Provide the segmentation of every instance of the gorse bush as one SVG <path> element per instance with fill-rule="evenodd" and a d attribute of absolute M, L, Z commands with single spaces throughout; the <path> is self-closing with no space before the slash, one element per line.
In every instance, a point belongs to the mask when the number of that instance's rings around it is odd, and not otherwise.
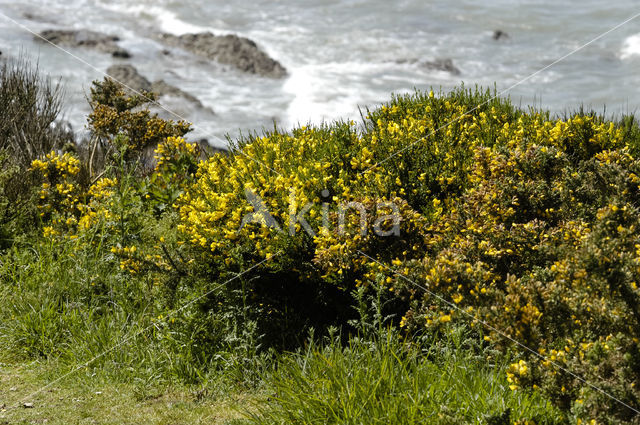
<path fill-rule="evenodd" d="M 190 129 L 190 124 L 183 121 L 176 122 L 159 118 L 156 114 L 152 114 L 145 106 L 154 101 L 156 96 L 152 93 L 144 92 L 140 95 L 131 95 L 127 93 L 122 85 L 109 78 L 105 78 L 102 82 L 95 82 L 91 90 L 90 104 L 92 111 L 88 117 L 88 122 L 93 134 L 93 142 L 89 148 L 90 152 L 88 163 L 89 169 L 96 172 L 111 162 L 127 164 L 138 163 L 147 148 L 154 148 L 168 137 L 183 137 Z M 98 150 L 100 155 L 95 155 Z"/>
<path fill-rule="evenodd" d="M 95 113 L 89 118 L 94 144 L 79 147 L 78 152 L 53 150 L 32 161 L 26 173 L 33 181 L 34 196 L 31 202 L 38 218 L 37 236 L 24 237 L 4 254 L 0 263 L 0 290 L 3 301 L 0 305 L 0 342 L 19 358 L 39 357 L 59 360 L 73 365 L 82 363 L 116 347 L 108 357 L 100 357 L 88 366 L 117 379 L 161 383 L 177 379 L 186 383 L 206 382 L 210 373 L 227 382 L 255 385 L 263 354 L 256 352 L 259 345 L 248 321 L 238 327 L 239 308 L 216 316 L 206 305 L 222 293 L 199 269 L 189 246 L 176 234 L 177 216 L 172 205 L 193 178 L 200 153 L 197 147 L 178 136 L 187 131 L 189 126 L 159 119 L 145 110 L 131 111 L 144 105 L 141 99 L 128 97 L 109 81 L 95 82 L 91 101 Z M 145 167 L 144 150 L 155 147 L 155 167 Z M 210 298 L 195 302 L 206 290 L 211 290 Z M 178 309 L 193 299 L 191 308 Z M 5 171 L 4 167 L 0 179 L 3 190 Z"/>
<path fill-rule="evenodd" d="M 399 98 L 369 114 L 361 131 L 350 122 L 240 140 L 233 155 L 213 158 L 201 164 L 196 181 L 179 200 L 181 229 L 220 270 L 234 272 L 269 257 L 263 268 L 302 287 L 314 287 L 318 293 L 333 285 L 346 293 L 360 286 L 383 286 L 399 300 L 391 313 L 404 309 L 400 323 L 409 333 L 439 332 L 460 321 L 479 328 L 484 321 L 539 353 L 543 359 L 525 351 L 509 373 L 512 391 L 538 387 L 566 410 L 573 410 L 577 417 L 610 423 L 638 420 L 640 367 L 638 263 L 638 190 L 637 129 L 627 118 L 620 124 L 584 113 L 558 120 L 536 111 L 522 112 L 487 93 L 460 90 L 447 95 L 421 94 Z M 275 220 L 266 222 L 245 219 L 256 207 L 246 199 L 254 193 Z M 365 211 L 351 211 L 345 223 L 340 223 L 340 205 L 358 201 Z M 392 212 L 399 216 L 400 236 L 390 231 L 392 222 L 375 220 Z M 616 402 L 560 368 L 568 369 L 632 408 Z M 502 348 L 511 342 L 492 332 L 485 340 Z M 268 287 L 273 280 L 256 278 L 255 285 Z M 374 231 L 376 223 L 388 232 L 384 237 Z"/>

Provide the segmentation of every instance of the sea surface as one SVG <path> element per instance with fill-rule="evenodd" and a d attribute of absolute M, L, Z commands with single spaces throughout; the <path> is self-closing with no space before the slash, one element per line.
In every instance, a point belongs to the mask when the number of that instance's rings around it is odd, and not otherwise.
<path fill-rule="evenodd" d="M 359 119 L 360 111 L 389 100 L 392 93 L 398 94 L 433 88 L 447 90 L 460 84 L 494 87 L 522 107 L 530 105 L 561 114 L 583 106 L 614 116 L 637 112 L 640 106 L 640 16 L 554 64 L 553 63 L 640 12 L 640 2 L 628 0 L 609 2 L 591 0 L 569 1 L 536 0 L 526 1 L 488 0 L 483 2 L 455 0 L 282 0 L 278 1 L 160 0 L 0 0 L 0 48 L 3 58 L 23 56 L 38 62 L 39 69 L 65 86 L 64 115 L 78 132 L 83 130 L 88 109 L 86 98 L 92 81 L 114 63 L 130 63 L 150 80 L 162 79 L 198 97 L 215 115 L 190 110 L 175 102 L 164 106 L 194 123 L 197 135 L 208 138 L 213 145 L 224 145 L 226 136 L 233 138 L 252 131 L 342 119 Z M 249 37 L 288 69 L 289 77 L 277 80 L 250 75 L 183 53 L 162 55 L 163 46 L 153 37 L 160 32 L 179 34 L 205 31 Z M 49 29 L 92 29 L 121 37 L 119 45 L 132 52 L 132 58 L 126 62 L 102 53 L 79 49 L 70 50 L 74 57 L 49 45 L 34 42 L 33 32 Z M 450 58 L 461 74 L 427 69 L 416 62 Z M 506 31 L 509 37 L 497 41 L 492 38 L 495 30 Z"/>

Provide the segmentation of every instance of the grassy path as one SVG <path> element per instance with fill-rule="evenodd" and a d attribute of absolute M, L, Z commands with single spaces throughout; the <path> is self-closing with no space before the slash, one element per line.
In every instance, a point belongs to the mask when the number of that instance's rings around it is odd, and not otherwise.
<path fill-rule="evenodd" d="M 0 425 L 19 424 L 202 424 L 229 424 L 242 417 L 242 410 L 256 402 L 258 396 L 251 394 L 229 394 L 221 396 L 210 396 L 195 389 L 182 387 L 157 389 L 141 384 L 116 384 L 83 374 L 67 379 L 36 395 L 25 405 L 22 399 L 45 385 L 57 376 L 53 368 L 38 364 L 16 364 L 0 363 Z"/>

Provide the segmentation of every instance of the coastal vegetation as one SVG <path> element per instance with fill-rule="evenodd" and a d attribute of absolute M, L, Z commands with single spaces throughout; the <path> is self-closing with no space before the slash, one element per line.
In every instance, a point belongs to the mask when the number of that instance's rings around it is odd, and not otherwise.
<path fill-rule="evenodd" d="M 70 382 L 81 382 L 88 390 L 121 388 L 138 404 L 176 394 L 205 416 L 234 407 L 234 414 L 216 414 L 218 423 L 360 423 L 613 424 L 640 423 L 640 178 L 640 129 L 632 115 L 613 120 L 582 109 L 558 118 L 545 111 L 520 109 L 488 90 L 461 87 L 449 93 L 430 91 L 392 97 L 388 103 L 364 112 L 361 123 L 349 121 L 254 134 L 232 142 L 227 153 L 209 154 L 189 140 L 189 123 L 163 119 L 145 109 L 154 94 L 131 95 L 113 80 L 95 81 L 91 89 L 87 140 L 76 140 L 55 121 L 59 111 L 58 91 L 26 64 L 6 65 L 0 74 L 0 373 L 31 377 L 28 393 L 0 391 L 0 420 L 23 420 L 25 403 L 52 402 L 39 385 L 71 393 Z M 54 424 L 76 420 L 49 412 Z M 35 363 L 40 374 L 34 378 L 30 366 Z M 151 416 L 139 420 L 160 423 Z"/>

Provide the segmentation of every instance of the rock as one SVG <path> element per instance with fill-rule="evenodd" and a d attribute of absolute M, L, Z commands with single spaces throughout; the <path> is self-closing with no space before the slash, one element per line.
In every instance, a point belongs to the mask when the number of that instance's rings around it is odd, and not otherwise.
<path fill-rule="evenodd" d="M 34 408 L 34 404 L 32 403 L 27 402 L 23 404 L 23 407 L 26 408 Z"/>
<path fill-rule="evenodd" d="M 460 75 L 460 70 L 454 65 L 452 60 L 448 58 L 444 59 L 437 59 L 433 61 L 424 61 L 417 59 L 399 59 L 394 61 L 395 63 L 400 64 L 416 64 L 425 68 L 432 70 L 449 72 L 453 75 Z"/>
<path fill-rule="evenodd" d="M 130 53 L 121 48 L 115 43 L 119 41 L 118 37 L 105 34 L 98 32 L 86 30 L 46 30 L 34 38 L 38 41 L 44 39 L 54 44 L 69 47 L 86 47 L 101 52 L 108 53 L 119 58 L 130 58 Z"/>
<path fill-rule="evenodd" d="M 460 75 L 460 71 L 453 63 L 452 59 L 446 58 L 448 59 L 439 59 L 432 61 L 421 62 L 420 65 L 426 68 L 433 70 L 449 72 L 453 75 Z"/>
<path fill-rule="evenodd" d="M 200 107 L 203 107 L 202 103 L 194 96 L 188 93 L 177 87 L 171 85 L 167 83 L 163 80 L 158 80 L 153 82 L 151 86 L 151 90 L 159 96 L 170 96 L 181 97 L 195 104 Z"/>
<path fill-rule="evenodd" d="M 508 33 L 507 33 L 499 29 L 494 31 L 493 36 L 492 36 L 494 40 L 506 39 L 510 38 Z"/>
<path fill-rule="evenodd" d="M 145 77 L 138 72 L 136 68 L 131 65 L 128 64 L 124 65 L 116 65 L 110 66 L 107 70 L 107 74 L 115 80 L 125 86 L 125 88 L 132 89 L 138 92 L 146 91 L 154 92 L 158 97 L 167 96 L 171 96 L 184 99 L 193 104 L 198 109 L 206 109 L 213 114 L 213 111 L 203 106 L 201 102 L 194 96 L 186 92 L 179 88 L 169 84 L 162 80 L 158 80 L 152 83 Z"/>
<path fill-rule="evenodd" d="M 162 34 L 159 39 L 168 45 L 181 48 L 199 56 L 216 61 L 222 64 L 230 65 L 244 72 L 275 78 L 281 78 L 287 75 L 286 69 L 277 61 L 270 57 L 255 44 L 252 40 L 234 35 L 217 36 L 209 32 L 194 34 L 186 34 L 179 36 L 168 34 Z"/>
<path fill-rule="evenodd" d="M 115 65 L 111 66 L 107 69 L 106 73 L 116 81 L 122 84 L 127 88 L 140 92 L 141 91 L 152 91 L 152 85 L 150 81 L 140 74 L 134 66 L 126 64 L 128 65 Z"/>
<path fill-rule="evenodd" d="M 131 57 L 130 53 L 127 51 L 123 49 L 121 49 L 114 51 L 112 54 L 113 57 L 118 58 L 127 59 Z"/>
<path fill-rule="evenodd" d="M 213 146 L 209 144 L 208 140 L 205 138 L 200 139 L 196 141 L 196 142 L 200 149 L 203 154 L 202 160 L 215 154 L 225 154 L 225 155 L 229 154 L 228 149 L 220 147 Z"/>

